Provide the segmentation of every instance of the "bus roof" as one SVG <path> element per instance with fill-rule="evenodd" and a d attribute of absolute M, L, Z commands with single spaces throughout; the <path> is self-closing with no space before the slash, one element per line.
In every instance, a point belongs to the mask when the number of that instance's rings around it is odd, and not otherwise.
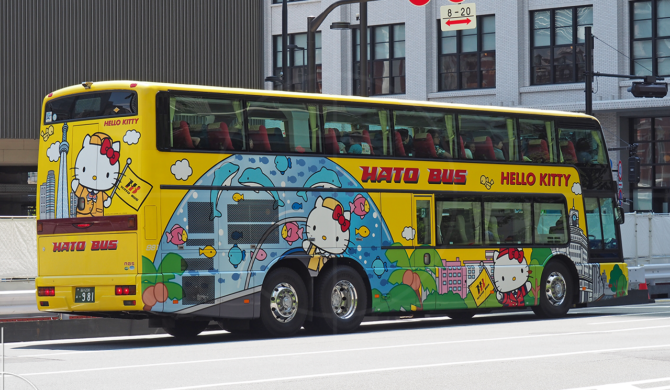
<path fill-rule="evenodd" d="M 51 96 L 45 97 L 45 101 L 61 96 L 98 90 L 121 89 L 143 89 L 193 91 L 212 93 L 224 93 L 282 97 L 321 100 L 333 100 L 350 102 L 369 103 L 410 106 L 417 106 L 429 108 L 443 108 L 506 113 L 536 115 L 546 115 L 589 119 L 598 121 L 597 118 L 585 114 L 565 111 L 533 109 L 517 107 L 513 108 L 509 107 L 491 106 L 451 103 L 372 97 L 363 97 L 347 95 L 336 95 L 280 91 L 209 86 L 135 81 L 126 80 L 122 81 L 107 81 L 93 82 L 88 89 L 84 88 L 83 84 L 66 87 L 52 92 Z"/>

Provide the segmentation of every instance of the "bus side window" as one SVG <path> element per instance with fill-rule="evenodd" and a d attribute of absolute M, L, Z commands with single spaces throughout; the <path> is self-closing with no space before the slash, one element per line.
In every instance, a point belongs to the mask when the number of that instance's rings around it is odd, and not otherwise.
<path fill-rule="evenodd" d="M 453 158 L 464 153 L 458 152 L 455 131 L 455 115 L 438 112 L 427 112 L 419 109 L 415 111 L 394 111 L 393 116 L 397 135 L 394 144 L 394 156 L 399 157 L 414 156 L 416 151 L 416 156 L 424 158 Z"/>
<path fill-rule="evenodd" d="M 456 199 L 436 200 L 436 224 L 437 244 L 446 246 L 473 245 L 481 245 L 481 204 L 480 200 L 473 198 L 460 198 Z"/>
<path fill-rule="evenodd" d="M 430 198 L 419 198 L 415 198 L 416 213 L 415 220 L 415 230 L 416 228 L 415 239 L 416 245 L 432 245 L 431 220 L 431 202 Z"/>
<path fill-rule="evenodd" d="M 329 154 L 348 154 L 386 156 L 392 155 L 391 136 L 388 110 L 381 109 L 339 105 L 335 106 L 323 106 L 325 128 L 329 129 L 325 134 L 325 152 Z"/>
<path fill-rule="evenodd" d="M 526 244 L 532 244 L 531 199 L 519 198 L 510 199 L 508 198 L 485 198 L 484 203 L 485 239 L 485 244 L 511 244 L 515 245 Z"/>
<path fill-rule="evenodd" d="M 568 236 L 567 231 L 568 224 L 566 220 L 565 203 L 559 199 L 554 202 L 549 199 L 535 199 L 534 206 L 535 244 L 566 244 Z"/>
<path fill-rule="evenodd" d="M 520 160 L 526 162 L 540 163 L 553 162 L 557 162 L 555 150 L 555 146 L 553 125 L 552 121 L 535 120 L 519 119 L 519 126 L 520 148 Z"/>
<path fill-rule="evenodd" d="M 318 111 L 316 106 L 299 103 L 248 101 L 247 106 L 249 148 L 251 151 L 287 153 L 316 153 L 320 151 L 320 127 L 318 123 Z"/>
<path fill-rule="evenodd" d="M 502 161 L 517 161 L 518 152 L 517 149 L 517 137 L 516 122 L 513 118 L 475 115 L 459 115 L 459 134 L 464 143 L 474 143 L 473 160 Z"/>

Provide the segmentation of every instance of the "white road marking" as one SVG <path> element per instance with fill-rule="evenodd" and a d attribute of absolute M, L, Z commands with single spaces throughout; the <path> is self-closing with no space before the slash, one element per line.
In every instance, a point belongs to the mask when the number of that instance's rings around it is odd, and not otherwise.
<path fill-rule="evenodd" d="M 635 322 L 656 321 L 661 320 L 669 320 L 670 316 L 666 317 L 658 318 L 652 318 L 633 320 L 617 321 L 597 322 L 593 323 L 589 323 L 589 325 L 593 325 L 612 324 L 628 323 Z"/>
<path fill-rule="evenodd" d="M 373 369 L 314 374 L 310 375 L 283 377 L 263 379 L 247 381 L 229 382 L 164 389 L 162 390 L 179 390 L 209 388 L 214 387 L 263 383 L 330 377 L 348 375 L 353 375 L 413 369 L 424 369 L 440 367 L 504 362 L 548 358 L 593 354 L 631 350 L 641 350 L 670 347 L 670 343 L 663 345 L 635 347 L 607 349 L 573 352 L 527 356 L 498 358 L 455 362 L 451 362 L 406 366 L 388 367 Z"/>
<path fill-rule="evenodd" d="M 459 344 L 502 341 L 524 339 L 528 339 L 589 334 L 606 334 L 654 329 L 670 328 L 670 324 L 662 326 L 596 331 L 544 334 L 536 335 L 514 336 L 495 338 L 460 340 L 393 345 L 388 346 L 368 347 L 345 349 L 288 353 L 282 354 L 264 355 L 246 356 L 199 360 L 156 363 L 140 365 L 131 365 L 111 367 L 105 367 L 60 371 L 43 372 L 25 373 L 21 373 L 22 376 L 33 376 L 67 374 L 101 371 L 119 370 L 190 364 L 198 364 L 231 361 L 247 360 L 280 358 L 302 356 L 369 351 L 402 348 L 422 347 L 452 344 Z"/>
<path fill-rule="evenodd" d="M 590 386 L 578 388 L 568 389 L 566 390 L 639 390 L 643 388 L 646 390 L 656 390 L 669 389 L 670 387 L 668 382 L 670 382 L 670 376 L 665 378 L 661 378 L 628 382 L 617 383 L 613 384 Z M 653 384 L 658 383 L 661 387 L 651 387 L 647 386 L 641 387 L 636 385 L 643 385 Z"/>
<path fill-rule="evenodd" d="M 658 311 L 654 312 L 650 312 L 636 313 L 616 314 L 598 316 L 598 319 L 601 319 L 611 317 L 633 316 L 647 315 L 652 314 L 663 314 L 670 313 L 670 311 Z"/>

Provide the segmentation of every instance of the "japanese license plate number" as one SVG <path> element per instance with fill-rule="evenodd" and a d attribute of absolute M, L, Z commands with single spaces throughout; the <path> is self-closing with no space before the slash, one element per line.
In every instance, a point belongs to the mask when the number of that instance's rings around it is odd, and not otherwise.
<path fill-rule="evenodd" d="M 95 287 L 75 287 L 75 303 L 88 303 L 95 302 Z"/>

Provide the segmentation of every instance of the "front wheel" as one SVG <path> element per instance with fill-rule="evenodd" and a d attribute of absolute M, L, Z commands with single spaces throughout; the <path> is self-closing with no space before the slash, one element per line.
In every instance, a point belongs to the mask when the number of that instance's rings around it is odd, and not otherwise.
<path fill-rule="evenodd" d="M 210 321 L 205 321 L 189 320 L 181 319 L 179 320 L 174 320 L 174 323 L 169 326 L 164 326 L 163 328 L 165 332 L 171 335 L 176 338 L 181 339 L 188 339 L 193 338 L 200 334 L 208 325 Z"/>
<path fill-rule="evenodd" d="M 319 279 L 315 290 L 315 306 L 314 321 L 320 329 L 332 333 L 347 333 L 355 331 L 363 320 L 367 306 L 368 296 L 366 286 L 361 277 L 352 267 L 336 265 L 328 269 Z"/>
<path fill-rule="evenodd" d="M 540 305 L 531 307 L 535 314 L 541 317 L 554 318 L 562 317 L 566 315 L 573 302 L 574 283 L 573 279 L 566 266 L 561 263 L 555 261 L 550 263 L 544 268 L 541 280 L 540 289 Z"/>
<path fill-rule="evenodd" d="M 285 337 L 293 335 L 300 330 L 306 318 L 308 302 L 307 290 L 300 276 L 293 270 L 286 268 L 281 268 L 269 274 L 263 284 L 261 295 L 261 303 L 260 323 L 263 327 L 270 335 L 278 337 Z"/>

